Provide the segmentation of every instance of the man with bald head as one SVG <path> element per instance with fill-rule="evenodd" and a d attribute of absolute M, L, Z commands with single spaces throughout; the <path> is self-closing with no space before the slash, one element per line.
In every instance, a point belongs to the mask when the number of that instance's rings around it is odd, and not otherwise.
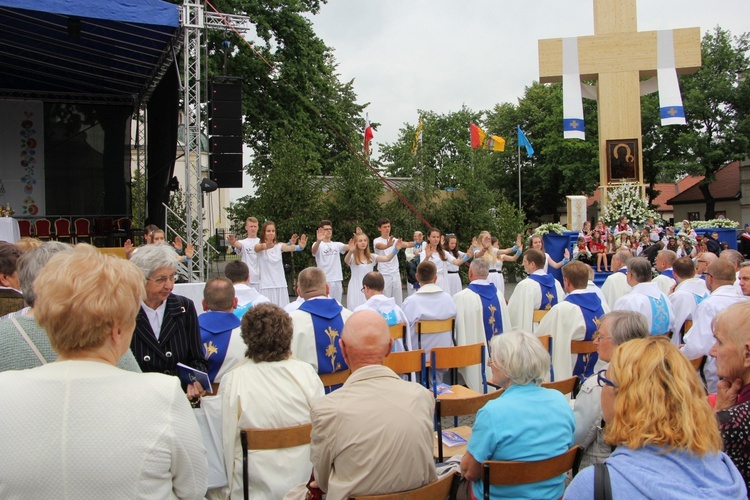
<path fill-rule="evenodd" d="M 658 251 L 655 261 L 655 265 L 656 269 L 660 274 L 652 280 L 660 287 L 659 288 L 665 295 L 669 294 L 672 288 L 676 283 L 674 276 L 673 264 L 677 258 L 677 254 L 670 250 L 664 250 Z"/>
<path fill-rule="evenodd" d="M 204 288 L 202 305 L 205 312 L 198 317 L 202 345 L 208 368 L 207 372 L 212 383 L 219 384 L 224 374 L 230 369 L 243 360 L 245 356 L 246 346 L 241 336 L 240 326 L 241 320 L 233 312 L 237 306 L 238 300 L 235 295 L 235 289 L 230 279 L 226 278 L 211 278 L 206 284 Z"/>
<path fill-rule="evenodd" d="M 704 252 L 696 259 L 696 275 L 705 281 L 706 277 L 706 271 L 709 264 L 718 259 L 718 256 L 710 252 Z"/>
<path fill-rule="evenodd" d="M 612 308 L 618 299 L 630 292 L 631 288 L 627 281 L 627 262 L 633 255 L 627 250 L 620 250 L 613 255 L 611 263 L 611 267 L 614 271 L 605 281 L 602 286 L 602 292 L 606 299 L 607 304 Z"/>
<path fill-rule="evenodd" d="M 309 267 L 299 272 L 297 286 L 297 294 L 305 300 L 298 309 L 289 313 L 292 319 L 294 332 L 291 347 L 294 356 L 311 364 L 319 374 L 333 373 L 347 369 L 347 365 L 338 346 L 338 342 L 345 322 L 352 313 L 343 307 L 337 300 L 329 297 L 329 285 L 326 280 L 326 275 L 322 269 L 315 267 Z"/>
<path fill-rule="evenodd" d="M 329 500 L 342 500 L 354 496 L 387 494 L 415 489 L 437 480 L 432 454 L 433 442 L 433 412 L 434 400 L 431 392 L 418 384 L 401 380 L 391 369 L 383 366 L 384 359 L 390 354 L 392 343 L 385 320 L 375 311 L 360 311 L 353 314 L 346 323 L 339 345 L 352 374 L 341 388 L 313 402 L 311 412 L 312 429 L 311 440 L 311 458 L 318 487 L 326 493 Z"/>
<path fill-rule="evenodd" d="M 736 294 L 733 286 L 735 279 L 734 264 L 724 259 L 715 259 L 708 267 L 706 273 L 706 284 L 711 294 L 699 304 L 693 315 L 694 319 L 693 325 L 684 337 L 685 345 L 680 349 L 688 359 L 693 359 L 703 356 L 708 356 L 703 370 L 709 393 L 716 393 L 718 378 L 716 371 L 715 359 L 708 354 L 714 342 L 713 333 L 711 325 L 714 318 L 721 310 L 746 299 Z"/>

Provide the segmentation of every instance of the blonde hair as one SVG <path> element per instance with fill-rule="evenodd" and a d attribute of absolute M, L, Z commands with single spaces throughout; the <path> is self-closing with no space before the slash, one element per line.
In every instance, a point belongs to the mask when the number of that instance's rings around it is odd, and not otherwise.
<path fill-rule="evenodd" d="M 372 262 L 372 258 L 371 253 L 369 247 L 369 239 L 367 235 L 363 232 L 359 232 L 355 234 L 355 251 L 353 253 L 354 262 L 358 265 L 361 264 L 368 264 Z M 367 245 L 361 253 L 360 249 L 356 247 L 357 242 L 360 237 L 364 237 L 367 242 Z M 359 255 L 363 255 L 364 257 L 362 260 Z"/>
<path fill-rule="evenodd" d="M 26 237 L 22 237 L 16 244 L 17 247 L 21 249 L 22 253 L 39 247 L 43 244 L 42 240 L 36 238 Z"/>
<path fill-rule="evenodd" d="M 139 268 L 127 260 L 102 254 L 91 245 L 79 244 L 70 252 L 62 252 L 55 254 L 41 271 L 33 284 L 36 297 L 34 315 L 39 325 L 46 330 L 54 350 L 63 355 L 99 347 L 104 343 L 112 328 L 118 326 L 125 330 L 133 331 L 141 301 L 145 296 L 145 280 Z"/>
<path fill-rule="evenodd" d="M 617 387 L 612 422 L 606 422 L 605 441 L 611 445 L 623 445 L 634 450 L 649 445 L 663 447 L 670 451 L 678 449 L 700 456 L 720 451 L 722 442 L 714 414 L 708 403 L 705 392 L 696 372 L 687 359 L 668 339 L 662 336 L 652 336 L 648 338 L 631 340 L 621 345 L 614 351 L 608 374 Z"/>
<path fill-rule="evenodd" d="M 491 267 L 494 267 L 497 261 L 496 254 L 495 256 L 494 250 L 490 244 L 490 248 L 484 252 L 481 258 L 485 260 L 489 263 Z M 481 244 L 482 239 L 484 235 L 491 237 L 491 235 L 489 231 L 484 230 L 479 233 L 478 240 Z"/>

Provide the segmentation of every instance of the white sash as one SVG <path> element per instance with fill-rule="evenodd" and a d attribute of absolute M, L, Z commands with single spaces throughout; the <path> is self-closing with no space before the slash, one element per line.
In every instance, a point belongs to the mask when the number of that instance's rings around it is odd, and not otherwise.
<path fill-rule="evenodd" d="M 585 140 L 585 133 L 580 76 L 578 54 L 578 39 L 574 37 L 562 39 L 563 49 L 563 113 L 564 117 L 563 122 L 564 138 L 569 138 Z"/>
<path fill-rule="evenodd" d="M 662 126 L 673 125 L 685 125 L 686 121 L 674 60 L 673 30 L 658 30 L 657 35 L 657 75 L 661 122 Z"/>

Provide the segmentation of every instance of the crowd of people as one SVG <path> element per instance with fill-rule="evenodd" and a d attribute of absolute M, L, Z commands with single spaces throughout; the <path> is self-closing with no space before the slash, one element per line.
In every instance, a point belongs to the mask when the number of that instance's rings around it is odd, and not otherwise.
<path fill-rule="evenodd" d="M 170 246 L 158 228 L 149 228 L 147 244 L 138 248 L 126 243 L 127 260 L 102 255 L 89 245 L 0 243 L 0 304 L 0 382 L 4 382 L 10 400 L 0 412 L 0 437 L 10 450 L 0 461 L 0 498 L 45 498 L 63 491 L 70 497 L 157 498 L 242 498 L 245 486 L 251 499 L 326 498 L 330 500 L 411 490 L 434 482 L 434 385 L 450 381 L 442 370 L 423 387 L 413 375 L 398 376 L 384 365 L 391 353 L 456 345 L 484 344 L 488 362 L 460 369 L 458 382 L 479 393 L 486 378 L 502 393 L 478 412 L 466 453 L 460 458 L 461 492 L 470 499 L 484 495 L 481 463 L 486 460 L 535 461 L 553 457 L 580 445 L 584 469 L 567 485 L 565 475 L 526 485 L 490 487 L 490 498 L 595 498 L 594 485 L 605 477 L 616 496 L 746 498 L 750 474 L 748 421 L 750 398 L 750 265 L 739 251 L 722 248 L 711 235 L 698 236 L 686 221 L 679 231 L 650 223 L 637 231 L 624 216 L 614 227 L 587 224 L 559 262 L 547 253 L 539 234 L 504 244 L 484 230 L 463 247 L 454 236 L 432 228 L 409 239 L 394 236 L 389 219 L 379 219 L 373 243 L 360 227 L 346 243 L 333 241 L 332 221 L 321 220 L 311 250 L 317 266 L 303 269 L 295 279 L 296 301 L 289 300 L 281 253 L 306 251 L 307 235 L 278 238 L 274 222 L 246 219 L 246 238 L 227 237 L 240 258 L 226 264 L 225 276 L 207 280 L 200 303 L 173 293 L 178 265 L 194 253 L 178 239 Z M 242 428 L 285 428 L 311 423 L 311 444 L 271 450 L 252 450 L 243 458 Z M 518 260 L 526 273 L 506 302 L 503 262 Z M 541 383 L 578 376 L 581 386 L 574 403 Z M 454 319 L 452 330 L 422 335 L 419 321 Z M 343 386 L 324 387 L 320 375 L 349 372 Z M 220 440 L 205 435 L 199 415 L 219 423 Z M 571 341 L 593 341 L 598 351 L 579 354 L 571 351 Z M 403 291 L 400 251 L 414 275 Z M 611 270 L 601 289 L 593 283 L 595 270 Z M 208 373 L 208 385 L 184 375 L 189 370 Z M 352 268 L 345 300 L 342 261 Z M 392 338 L 388 327 L 402 324 L 404 336 Z M 535 337 L 552 335 L 551 353 Z M 459 268 L 467 264 L 469 285 L 462 284 Z M 549 267 L 562 269 L 562 282 L 548 273 Z"/>

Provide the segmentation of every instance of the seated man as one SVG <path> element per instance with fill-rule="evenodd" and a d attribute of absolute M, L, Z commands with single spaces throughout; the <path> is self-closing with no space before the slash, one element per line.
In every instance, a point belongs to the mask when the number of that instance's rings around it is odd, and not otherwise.
<path fill-rule="evenodd" d="M 620 250 L 612 256 L 611 268 L 613 272 L 605 281 L 601 289 L 606 299 L 607 304 L 612 308 L 618 299 L 630 292 L 631 288 L 627 281 L 627 262 L 632 256 L 628 250 Z"/>
<path fill-rule="evenodd" d="M 713 337 L 716 341 L 708 353 L 715 359 L 717 376 L 721 379 L 718 383 L 715 406 L 716 414 L 724 444 L 723 448 L 740 472 L 750 491 L 750 365 L 747 360 L 750 353 L 750 302 L 742 301 L 719 312 L 715 318 Z"/>
<path fill-rule="evenodd" d="M 452 346 L 453 342 L 451 331 L 447 331 L 434 334 L 423 335 L 421 339 L 421 348 L 417 332 L 417 322 L 421 320 L 443 320 L 456 317 L 456 308 L 450 295 L 435 284 L 437 277 L 437 269 L 434 263 L 427 260 L 420 263 L 417 268 L 417 279 L 420 286 L 414 294 L 406 299 L 403 304 L 403 309 L 408 321 L 411 334 L 411 344 L 413 349 L 424 349 L 428 358 L 431 347 Z M 445 370 L 440 370 L 437 374 L 438 383 L 442 382 Z"/>
<path fill-rule="evenodd" d="M 384 276 L 379 272 L 373 271 L 366 274 L 362 280 L 363 290 L 366 300 L 365 304 L 358 306 L 353 312 L 364 310 L 371 310 L 379 313 L 386 321 L 389 327 L 398 324 L 404 324 L 406 328 L 406 341 L 407 345 L 405 349 L 403 338 L 394 341 L 394 352 L 408 350 L 412 350 L 408 319 L 402 309 L 397 305 L 394 297 L 387 297 L 384 293 L 385 281 Z"/>
<path fill-rule="evenodd" d="M 720 311 L 738 302 L 744 302 L 745 298 L 737 295 L 733 286 L 735 276 L 733 264 L 723 259 L 716 259 L 708 267 L 706 274 L 706 285 L 711 294 L 700 303 L 695 310 L 693 327 L 684 335 L 684 346 L 680 349 L 688 359 L 694 359 L 705 355 L 709 355 L 703 368 L 703 372 L 709 394 L 716 392 L 718 379 L 715 359 L 708 354 L 714 342 L 712 326 L 712 321 Z"/>
<path fill-rule="evenodd" d="M 709 294 L 705 281 L 695 276 L 695 267 L 690 257 L 682 257 L 673 263 L 674 278 L 677 284 L 673 292 L 669 295 L 669 299 L 672 305 L 675 316 L 673 328 L 672 341 L 678 348 L 682 343 L 682 332 L 683 326 L 687 320 L 693 320 L 693 315 L 697 307 Z"/>
<path fill-rule="evenodd" d="M 346 370 L 348 367 L 338 346 L 338 341 L 344 326 L 345 322 L 352 313 L 343 307 L 334 299 L 328 297 L 329 291 L 329 286 L 326 282 L 326 275 L 320 268 L 308 267 L 300 272 L 298 277 L 297 292 L 299 296 L 305 299 L 298 309 L 290 313 L 293 323 L 294 331 L 292 341 L 292 352 L 294 356 L 311 364 L 319 374 L 326 374 Z"/>
<path fill-rule="evenodd" d="M 597 293 L 587 290 L 589 266 L 577 261 L 571 261 L 562 268 L 564 287 L 567 294 L 564 300 L 555 305 L 541 321 L 537 330 L 540 335 L 552 335 L 552 363 L 556 380 L 562 380 L 576 375 L 582 381 L 593 374 L 599 356 L 595 353 L 571 355 L 571 341 L 592 341 L 598 328 L 600 318 L 610 310 L 607 304 L 602 302 Z"/>
<path fill-rule="evenodd" d="M 227 278 L 211 278 L 204 287 L 202 306 L 205 313 L 197 317 L 200 329 L 201 341 L 208 366 L 208 373 L 210 381 L 214 384 L 220 383 L 222 376 L 244 358 L 246 346 L 241 336 L 240 327 L 241 321 L 233 312 L 237 304 L 237 300 L 232 282 Z M 244 265 L 240 260 L 235 262 Z"/>
<path fill-rule="evenodd" d="M 670 292 L 676 281 L 674 277 L 673 264 L 677 258 L 677 254 L 670 250 L 665 249 L 658 252 L 656 257 L 655 264 L 656 270 L 660 273 L 657 277 L 653 278 L 653 282 L 657 284 L 664 295 L 669 295 Z"/>
<path fill-rule="evenodd" d="M 546 260 L 546 255 L 540 251 L 532 248 L 525 251 L 523 255 L 523 268 L 529 276 L 517 284 L 508 303 L 508 308 L 512 326 L 518 329 L 529 332 L 533 332 L 533 316 L 536 309 L 548 310 L 564 298 L 565 294 L 560 284 L 552 275 L 545 272 L 544 268 Z"/>
<path fill-rule="evenodd" d="M 739 251 L 731 249 L 726 249 L 721 252 L 719 258 L 726 260 L 732 263 L 734 267 L 737 279 L 734 284 L 735 291 L 740 295 L 743 295 L 743 292 L 740 286 L 739 279 L 739 275 L 740 269 L 744 261 L 744 257 Z"/>
<path fill-rule="evenodd" d="M 468 345 L 478 343 L 484 343 L 489 346 L 489 342 L 493 336 L 501 334 L 510 329 L 510 319 L 504 297 L 494 284 L 488 281 L 490 266 L 488 261 L 482 258 L 473 260 L 469 268 L 469 286 L 453 296 L 453 301 L 456 307 L 456 333 L 457 345 Z M 478 392 L 482 392 L 481 376 L 480 367 L 473 365 L 459 370 L 467 385 L 472 389 Z M 488 366 L 484 366 L 488 381 L 492 376 Z M 489 347 L 487 353 L 489 358 Z"/>
<path fill-rule="evenodd" d="M 255 305 L 266 302 L 271 302 L 268 298 L 258 292 L 256 286 L 250 286 L 250 278 L 249 268 L 245 262 L 238 260 L 227 262 L 225 269 L 225 277 L 231 281 L 234 287 L 237 300 L 237 304 L 234 313 L 240 319 L 247 310 Z"/>
<path fill-rule="evenodd" d="M 8 242 L 0 241 L 0 316 L 16 312 L 24 307 L 24 300 L 17 271 L 17 262 L 21 254 L 19 247 Z"/>
<path fill-rule="evenodd" d="M 651 266 L 648 260 L 642 257 L 628 259 L 627 281 L 631 287 L 631 291 L 616 301 L 612 310 L 627 310 L 644 314 L 649 325 L 651 335 L 661 335 L 673 331 L 674 319 L 674 313 L 667 297 L 652 280 Z"/>
<path fill-rule="evenodd" d="M 434 400 L 430 392 L 418 384 L 401 380 L 392 370 L 381 365 L 390 352 L 392 343 L 385 320 L 374 311 L 361 311 L 352 315 L 345 325 L 343 334 L 339 342 L 342 353 L 352 373 L 341 389 L 312 402 L 311 459 L 317 484 L 330 500 L 342 500 L 352 496 L 384 494 L 411 490 L 436 481 L 437 477 L 433 460 L 433 414 Z"/>

